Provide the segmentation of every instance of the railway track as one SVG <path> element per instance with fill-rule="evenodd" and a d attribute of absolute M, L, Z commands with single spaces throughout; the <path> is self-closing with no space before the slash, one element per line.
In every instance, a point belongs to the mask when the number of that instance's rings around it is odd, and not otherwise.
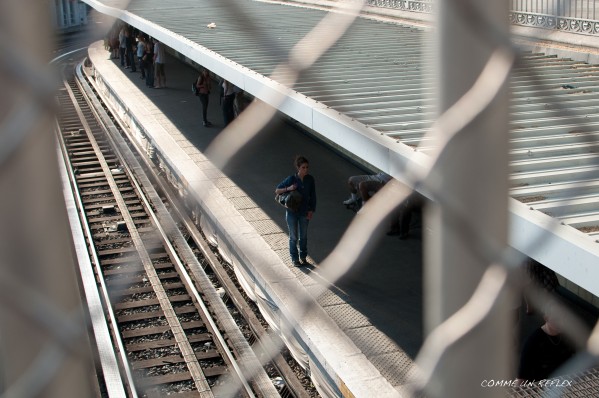
<path fill-rule="evenodd" d="M 59 92 L 58 138 L 79 209 L 82 225 L 96 284 L 102 298 L 106 322 L 110 327 L 112 339 L 111 347 L 98 343 L 98 351 L 113 350 L 120 369 L 107 369 L 108 364 L 103 364 L 100 374 L 111 375 L 100 382 L 107 396 L 114 396 L 109 391 L 126 391 L 122 396 L 141 396 L 156 397 L 175 394 L 180 397 L 243 396 L 275 397 L 284 396 L 309 397 L 315 394 L 304 390 L 284 358 L 279 355 L 266 364 L 261 364 L 252 346 L 279 344 L 268 332 L 195 227 L 167 185 L 156 176 L 148 175 L 153 165 L 146 159 L 134 154 L 121 134 L 120 128 L 99 101 L 79 70 L 77 74 L 65 78 L 63 87 Z M 275 387 L 272 381 L 286 380 Z"/>

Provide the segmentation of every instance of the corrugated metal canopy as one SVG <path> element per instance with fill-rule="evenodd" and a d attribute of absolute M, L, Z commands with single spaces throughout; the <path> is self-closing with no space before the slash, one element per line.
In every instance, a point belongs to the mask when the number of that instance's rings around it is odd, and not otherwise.
<path fill-rule="evenodd" d="M 527 205 L 512 204 L 512 245 L 546 264 L 564 276 L 597 295 L 599 291 L 598 249 L 594 239 L 599 233 L 598 127 L 599 123 L 599 67 L 540 54 L 526 53 L 513 72 L 511 79 L 510 151 L 511 195 Z M 342 38 L 296 84 L 288 102 L 278 108 L 371 164 L 399 178 L 393 165 L 413 159 L 417 152 L 426 153 L 429 143 L 420 141 L 434 119 L 435 76 L 428 67 L 435 62 L 429 45 L 433 35 L 421 29 L 359 17 Z M 267 102 L 268 90 L 280 91 L 277 84 L 267 78 L 278 64 L 286 60 L 290 51 L 326 14 L 323 10 L 252 1 L 223 2 L 204 0 L 132 0 L 128 6 L 128 13 L 119 13 L 104 7 L 117 5 L 116 1 L 84 0 L 101 11 L 120 18 L 146 32 Z M 577 230 L 550 227 L 547 220 L 529 207 L 557 219 Z M 530 236 L 537 232 L 547 234 L 548 243 L 544 249 L 529 246 L 536 240 Z M 206 28 L 209 23 L 216 23 L 216 29 Z"/>

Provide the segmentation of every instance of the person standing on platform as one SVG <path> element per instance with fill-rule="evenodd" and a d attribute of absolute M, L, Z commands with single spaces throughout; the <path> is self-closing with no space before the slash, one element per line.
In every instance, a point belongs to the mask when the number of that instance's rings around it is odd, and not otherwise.
<path fill-rule="evenodd" d="M 198 95 L 202 106 L 202 110 L 203 126 L 208 127 L 212 126 L 212 123 L 209 122 L 207 118 L 207 112 L 209 100 L 209 96 L 211 88 L 211 79 L 208 70 L 204 68 L 201 72 L 196 82 L 196 86 L 198 90 Z"/>
<path fill-rule="evenodd" d="M 135 51 L 135 41 L 130 29 L 126 29 L 125 34 L 126 53 L 127 67 L 125 68 L 131 68 L 130 73 L 136 72 L 135 55 L 134 57 Z"/>
<path fill-rule="evenodd" d="M 153 38 L 154 42 L 154 63 L 156 84 L 155 84 L 154 88 L 165 88 L 166 86 L 165 65 L 164 67 L 165 57 L 164 44 Z"/>
<path fill-rule="evenodd" d="M 234 102 L 236 94 L 235 86 L 231 83 L 226 80 L 223 80 L 222 85 L 222 109 L 225 128 L 229 124 L 234 120 Z"/>
<path fill-rule="evenodd" d="M 426 198 L 414 190 L 407 198 L 406 198 L 392 214 L 391 228 L 387 233 L 388 236 L 399 235 L 400 240 L 408 239 L 412 217 L 415 212 L 420 210 L 425 204 Z"/>
<path fill-rule="evenodd" d="M 125 34 L 126 28 L 124 25 L 119 32 L 119 37 L 118 35 L 119 43 L 119 49 L 120 63 L 122 67 L 126 67 L 126 49 Z"/>
<path fill-rule="evenodd" d="M 140 35 L 139 33 L 138 40 L 136 47 L 136 52 L 139 64 L 141 76 L 140 77 L 141 79 L 145 79 L 145 64 L 143 58 L 145 50 L 145 42 L 144 37 L 141 33 Z"/>
<path fill-rule="evenodd" d="M 551 306 L 544 318 L 545 322 L 542 326 L 536 329 L 526 340 L 522 350 L 518 372 L 518 379 L 520 383 L 527 381 L 532 382 L 547 379 L 562 365 L 575 354 L 575 349 L 571 343 L 564 337 L 555 319 L 555 311 Z"/>
<path fill-rule="evenodd" d="M 111 59 L 117 59 L 119 56 L 119 47 L 120 49 L 119 37 L 118 28 L 116 24 L 110 31 L 109 36 L 111 55 Z"/>
<path fill-rule="evenodd" d="M 246 101 L 245 92 L 237 87 L 236 93 L 234 101 L 234 116 L 235 118 L 241 114 L 247 107 L 248 106 L 248 102 Z"/>
<path fill-rule="evenodd" d="M 146 71 L 146 86 L 152 88 L 154 87 L 154 65 L 153 60 L 154 58 L 153 45 L 150 39 L 147 39 L 144 54 L 144 63 Z"/>
<path fill-rule="evenodd" d="M 293 211 L 288 208 L 286 211 L 286 218 L 289 234 L 289 251 L 293 266 L 300 266 L 309 264 L 307 260 L 308 252 L 308 226 L 309 222 L 312 218 L 316 205 L 315 178 L 309 174 L 309 161 L 303 156 L 297 156 L 294 163 L 296 169 L 296 173 L 287 177 L 276 187 L 275 192 L 276 195 L 291 191 L 298 191 L 301 195 L 301 202 L 297 211 Z"/>

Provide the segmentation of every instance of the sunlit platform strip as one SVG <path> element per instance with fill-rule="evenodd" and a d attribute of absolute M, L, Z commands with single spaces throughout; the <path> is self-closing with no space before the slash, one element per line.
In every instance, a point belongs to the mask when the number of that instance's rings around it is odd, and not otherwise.
<path fill-rule="evenodd" d="M 88 50 L 99 89 L 118 115 L 131 129 L 136 140 L 151 152 L 155 150 L 163 162 L 171 181 L 178 186 L 181 195 L 199 203 L 196 213 L 200 215 L 200 224 L 205 234 L 233 266 L 238 277 L 248 294 L 256 302 L 274 330 L 279 333 L 298 362 L 308 370 L 313 381 L 323 396 L 386 397 L 396 396 L 409 377 L 412 361 L 395 343 L 371 325 L 367 318 L 345 303 L 343 294 L 332 290 L 323 291 L 319 280 L 309 273 L 288 266 L 290 261 L 287 246 L 287 236 L 250 198 L 198 151 L 108 57 L 101 43 L 97 43 Z M 305 298 L 309 304 L 307 312 L 301 316 L 297 304 L 298 298 Z M 289 325 L 297 322 L 298 326 L 293 332 L 288 331 Z"/>

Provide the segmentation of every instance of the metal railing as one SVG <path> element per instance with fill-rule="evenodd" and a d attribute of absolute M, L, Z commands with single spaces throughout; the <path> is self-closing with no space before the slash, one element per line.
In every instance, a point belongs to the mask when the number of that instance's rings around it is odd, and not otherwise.
<path fill-rule="evenodd" d="M 509 10 L 509 20 L 511 24 L 563 31 L 576 34 L 593 35 L 599 34 L 599 7 L 595 0 L 511 0 Z M 367 0 L 367 4 L 375 7 L 390 8 L 405 11 L 421 13 L 432 13 L 436 8 L 436 2 L 432 0 Z"/>
<path fill-rule="evenodd" d="M 599 34 L 599 26 L 598 13 L 596 1 L 584 0 L 512 0 L 510 8 L 510 22 L 511 24 L 563 31 L 578 34 L 591 35 L 595 35 Z"/>
<path fill-rule="evenodd" d="M 415 12 L 432 13 L 434 6 L 435 1 L 431 0 L 367 0 L 367 4 L 372 6 L 379 7 L 392 8 L 406 11 Z"/>

